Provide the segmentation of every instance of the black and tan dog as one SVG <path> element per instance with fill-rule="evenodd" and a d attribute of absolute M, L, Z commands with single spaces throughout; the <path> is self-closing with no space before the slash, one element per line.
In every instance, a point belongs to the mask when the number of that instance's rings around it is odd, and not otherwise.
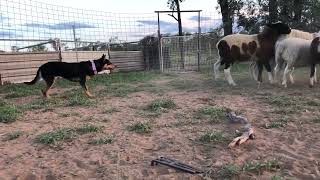
<path fill-rule="evenodd" d="M 28 85 L 33 85 L 41 79 L 45 81 L 47 86 L 45 90 L 42 90 L 43 96 L 47 98 L 49 97 L 49 91 L 53 84 L 56 77 L 62 77 L 68 80 L 73 81 L 79 82 L 84 89 L 87 96 L 92 97 L 92 95 L 89 91 L 86 85 L 86 80 L 102 71 L 109 70 L 110 72 L 115 69 L 116 66 L 114 65 L 107 59 L 105 54 L 103 54 L 102 57 L 96 60 L 86 61 L 77 63 L 55 62 L 49 62 L 42 65 L 38 69 L 36 77 L 30 82 L 24 82 Z"/>

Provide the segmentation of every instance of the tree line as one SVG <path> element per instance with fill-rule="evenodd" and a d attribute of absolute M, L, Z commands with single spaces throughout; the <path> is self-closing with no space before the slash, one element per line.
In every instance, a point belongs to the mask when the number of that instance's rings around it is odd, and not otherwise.
<path fill-rule="evenodd" d="M 284 22 L 288 24 L 293 28 L 302 30 L 310 32 L 318 32 L 320 29 L 320 0 L 218 0 L 219 7 L 216 8 L 221 12 L 223 25 L 222 26 L 224 31 L 224 35 L 233 34 L 233 26 L 241 27 L 250 34 L 259 32 L 259 28 L 264 24 L 269 23 L 280 21 Z"/>

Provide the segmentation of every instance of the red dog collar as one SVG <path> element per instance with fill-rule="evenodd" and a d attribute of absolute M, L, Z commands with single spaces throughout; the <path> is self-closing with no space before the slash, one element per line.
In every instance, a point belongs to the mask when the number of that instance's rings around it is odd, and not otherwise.
<path fill-rule="evenodd" d="M 91 60 L 90 60 L 92 66 L 92 70 L 93 70 L 95 76 L 97 73 L 98 73 L 96 67 L 95 63 Z"/>

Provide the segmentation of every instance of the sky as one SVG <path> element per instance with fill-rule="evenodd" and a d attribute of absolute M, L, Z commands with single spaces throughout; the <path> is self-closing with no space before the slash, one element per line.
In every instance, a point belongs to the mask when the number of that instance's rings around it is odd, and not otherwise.
<path fill-rule="evenodd" d="M 152 13 L 157 10 L 169 10 L 167 4 L 167 0 L 36 0 L 42 2 L 59 5 L 70 7 L 85 9 L 97 10 L 109 12 L 128 13 Z M 181 10 L 193 10 L 214 11 L 217 5 L 217 1 L 213 0 L 186 0 L 181 3 Z"/>
<path fill-rule="evenodd" d="M 120 42 L 127 42 L 138 41 L 148 35 L 153 35 L 157 34 L 157 16 L 154 11 L 159 10 L 169 10 L 167 4 L 167 0 L 72 0 L 0 0 L 0 39 L 10 39 L 10 41 L 0 41 L 0 50 L 6 50 L 13 46 L 21 47 L 34 44 L 35 42 L 21 40 L 45 40 L 57 38 L 67 41 L 73 41 L 75 36 L 78 41 L 101 42 L 107 42 L 111 41 Z M 218 27 L 221 23 L 221 18 L 216 9 L 216 1 L 212 0 L 185 0 L 181 5 L 181 10 L 202 10 L 201 15 L 201 24 L 202 32 L 207 32 L 213 28 Z M 178 34 L 177 22 L 167 14 L 160 14 L 161 34 Z M 197 13 L 182 13 L 183 31 L 192 33 L 197 32 L 198 28 Z M 17 41 L 12 41 L 12 39 L 17 39 Z"/>

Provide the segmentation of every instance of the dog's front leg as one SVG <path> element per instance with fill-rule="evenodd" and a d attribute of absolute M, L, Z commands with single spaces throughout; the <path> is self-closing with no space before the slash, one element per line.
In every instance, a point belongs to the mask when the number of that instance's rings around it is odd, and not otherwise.
<path fill-rule="evenodd" d="M 86 77 L 84 77 L 80 79 L 80 84 L 84 89 L 87 96 L 91 98 L 94 97 L 89 91 L 87 86 L 86 85 Z"/>

